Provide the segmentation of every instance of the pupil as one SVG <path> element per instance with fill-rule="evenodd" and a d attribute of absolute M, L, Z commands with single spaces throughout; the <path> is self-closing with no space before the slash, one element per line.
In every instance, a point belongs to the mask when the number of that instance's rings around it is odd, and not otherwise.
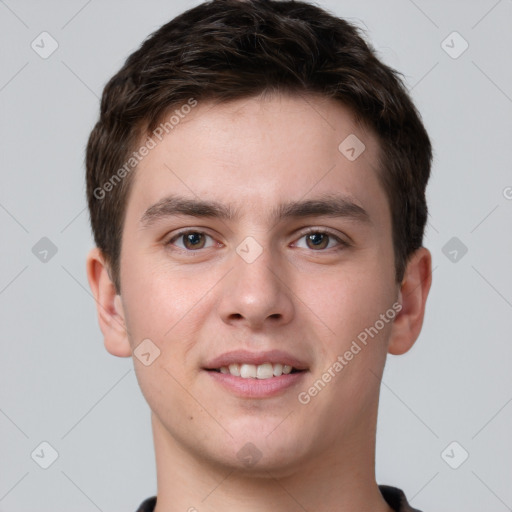
<path fill-rule="evenodd" d="M 309 240 L 316 246 L 318 246 L 322 244 L 324 240 L 324 236 L 326 235 L 320 233 L 316 233 L 314 234 L 310 234 L 309 236 Z"/>
<path fill-rule="evenodd" d="M 186 238 L 189 245 L 195 246 L 199 244 L 201 240 L 201 235 L 198 233 L 191 233 L 186 235 Z"/>
<path fill-rule="evenodd" d="M 308 240 L 313 243 L 313 246 L 318 248 L 319 247 L 323 249 L 325 248 L 325 242 L 327 239 L 327 235 L 323 233 L 313 233 L 308 236 Z"/>

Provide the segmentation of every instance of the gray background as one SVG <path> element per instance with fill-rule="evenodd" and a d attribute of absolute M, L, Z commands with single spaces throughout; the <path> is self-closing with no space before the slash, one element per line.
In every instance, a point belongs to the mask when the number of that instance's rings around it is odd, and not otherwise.
<path fill-rule="evenodd" d="M 0 360 L 0 511 L 131 511 L 157 490 L 149 411 L 136 382 L 132 360 L 113 357 L 105 351 L 85 273 L 85 255 L 92 245 L 85 199 L 83 150 L 99 111 L 99 99 L 104 84 L 148 34 L 197 1 L 54 1 L 0 0 L 0 65 L 1 151 L 0 225 L 2 237 L 0 256 L 0 320 L 2 328 Z M 403 73 L 435 146 L 435 162 L 428 192 L 430 215 L 425 244 L 433 252 L 433 283 L 422 334 L 409 354 L 389 357 L 383 380 L 377 444 L 377 482 L 402 487 L 414 507 L 427 511 L 512 511 L 511 371 L 512 293 L 512 0 L 451 1 L 399 0 L 385 1 L 321 1 L 321 5 L 363 27 L 383 60 Z M 58 49 L 45 60 L 30 45 L 45 30 L 58 42 Z M 40 467 L 43 457 L 30 456 L 46 440 L 58 453 L 58 458 L 47 470 Z M 40 262 L 42 238 L 47 237 L 58 250 Z M 464 42 L 451 32 L 457 31 L 470 46 L 460 55 Z M 463 449 L 470 455 L 457 469 L 452 469 L 462 462 Z"/>

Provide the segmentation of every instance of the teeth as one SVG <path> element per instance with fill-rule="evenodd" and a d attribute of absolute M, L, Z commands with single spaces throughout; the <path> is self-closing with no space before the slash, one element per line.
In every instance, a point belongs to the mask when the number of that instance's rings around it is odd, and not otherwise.
<path fill-rule="evenodd" d="M 290 365 L 284 365 L 282 370 L 283 372 L 283 374 L 289 374 L 291 372 L 292 368 Z"/>
<path fill-rule="evenodd" d="M 235 363 L 228 366 L 230 367 L 220 367 L 220 373 L 229 374 L 243 378 L 248 378 L 267 379 L 280 376 L 283 374 L 289 374 L 292 370 L 292 366 L 278 363 L 274 364 L 270 363 L 265 363 L 260 365 L 244 364 L 239 364 Z"/>
<path fill-rule="evenodd" d="M 267 379 L 273 377 L 273 368 L 272 364 L 268 363 L 264 363 L 266 364 L 259 365 L 256 370 L 256 377 L 259 379 Z"/>
<path fill-rule="evenodd" d="M 280 376 L 283 372 L 283 365 L 278 363 L 273 365 L 273 375 L 276 376 Z"/>
<path fill-rule="evenodd" d="M 230 374 L 236 376 L 240 376 L 239 365 L 237 364 L 230 364 L 229 366 L 229 370 Z"/>
<path fill-rule="evenodd" d="M 257 375 L 257 367 L 253 365 L 247 364 L 242 364 L 240 367 L 240 377 L 245 378 L 255 378 Z"/>

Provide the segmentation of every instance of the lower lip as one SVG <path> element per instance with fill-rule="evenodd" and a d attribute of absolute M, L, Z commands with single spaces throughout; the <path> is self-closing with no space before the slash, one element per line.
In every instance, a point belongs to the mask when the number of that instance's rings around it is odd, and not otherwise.
<path fill-rule="evenodd" d="M 233 393 L 242 397 L 249 398 L 266 398 L 275 396 L 299 383 L 304 377 L 307 371 L 302 371 L 288 374 L 284 374 L 278 377 L 273 377 L 268 379 L 246 378 L 239 377 L 215 371 L 206 371 L 216 383 L 217 382 Z"/>

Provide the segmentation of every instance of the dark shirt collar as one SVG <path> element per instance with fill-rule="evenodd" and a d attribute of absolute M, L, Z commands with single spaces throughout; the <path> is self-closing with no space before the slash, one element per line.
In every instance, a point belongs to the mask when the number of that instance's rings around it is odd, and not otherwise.
<path fill-rule="evenodd" d="M 402 490 L 395 487 L 384 485 L 378 485 L 382 495 L 390 507 L 396 512 L 422 512 L 417 509 L 412 508 L 408 503 L 405 495 Z M 145 500 L 135 512 L 153 512 L 156 505 L 156 495 Z"/>

